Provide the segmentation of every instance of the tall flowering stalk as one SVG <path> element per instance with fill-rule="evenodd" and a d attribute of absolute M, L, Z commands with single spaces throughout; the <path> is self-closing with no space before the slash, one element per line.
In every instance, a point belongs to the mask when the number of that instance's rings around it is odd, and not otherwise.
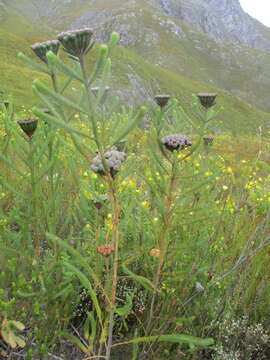
<path fill-rule="evenodd" d="M 91 74 L 89 75 L 86 59 L 87 55 L 94 46 L 92 30 L 88 28 L 59 34 L 57 39 L 72 62 L 72 66 L 62 61 L 58 54 L 55 43 L 51 44 L 52 48 L 48 52 L 46 43 L 46 59 L 40 52 L 40 48 L 35 48 L 35 52 L 47 67 L 46 71 L 42 68 L 48 75 L 61 73 L 67 77 L 67 81 L 62 90 L 58 89 L 56 80 L 52 77 L 53 91 L 40 81 L 36 80 L 33 85 L 33 90 L 47 108 L 46 112 L 36 108 L 33 109 L 34 114 L 52 127 L 52 131 L 59 129 L 59 141 L 66 144 L 69 136 L 78 152 L 94 173 L 102 179 L 104 189 L 106 189 L 111 222 L 108 229 L 104 228 L 107 236 L 102 237 L 102 231 L 95 232 L 95 252 L 99 257 L 97 264 L 89 267 L 88 258 L 65 241 L 51 233 L 47 233 L 47 238 L 55 244 L 67 250 L 71 256 L 69 260 L 60 261 L 59 265 L 66 269 L 79 279 L 83 288 L 87 290 L 92 301 L 93 311 L 87 315 L 86 327 L 91 323 L 91 335 L 88 327 L 85 332 L 86 340 L 81 340 L 69 334 L 65 335 L 79 346 L 89 358 L 103 358 L 111 360 L 113 347 L 121 344 L 113 344 L 113 338 L 115 327 L 116 314 L 125 318 L 132 306 L 132 300 L 130 296 L 124 308 L 118 308 L 117 292 L 118 288 L 120 267 L 134 279 L 142 279 L 129 271 L 122 260 L 121 252 L 122 230 L 121 226 L 122 216 L 122 205 L 119 190 L 118 176 L 124 166 L 128 151 L 123 152 L 119 150 L 128 135 L 134 130 L 144 117 L 146 110 L 143 106 L 134 115 L 134 111 L 128 111 L 119 128 L 115 131 L 115 123 L 108 120 L 109 135 L 104 125 L 104 113 L 108 90 L 108 82 L 110 77 L 111 63 L 110 55 L 119 38 L 119 34 L 113 33 L 108 44 L 100 46 L 98 59 Z M 151 342 L 159 337 L 152 337 L 152 329 L 155 312 L 155 307 L 170 242 L 169 235 L 173 218 L 174 199 L 177 187 L 179 171 L 178 153 L 191 146 L 191 140 L 186 136 L 176 133 L 161 138 L 161 134 L 164 129 L 166 115 L 173 105 L 169 103 L 170 95 L 158 95 L 155 100 L 159 107 L 159 111 L 155 120 L 155 135 L 158 140 L 155 145 L 160 150 L 164 157 L 165 166 L 170 174 L 170 179 L 166 193 L 162 215 L 163 226 L 158 237 L 158 248 L 154 255 L 160 258 L 155 277 L 152 298 L 148 322 L 146 328 L 146 338 L 137 338 L 130 340 L 136 342 Z M 73 82 L 80 85 L 81 91 L 80 98 L 72 98 L 64 92 Z M 78 130 L 75 124 L 71 121 L 73 116 L 68 117 L 67 113 L 78 114 L 78 118 L 87 122 L 83 130 Z M 31 67 L 40 68 L 37 64 L 20 55 Z M 167 341 L 175 341 L 175 335 L 166 335 Z M 183 340 L 180 334 L 176 334 L 179 342 Z M 198 339 L 194 338 L 190 342 L 198 343 Z M 95 147 L 96 155 L 94 155 L 91 145 Z M 108 119 L 112 116 L 108 108 Z M 104 264 L 104 268 L 100 270 L 100 263 Z M 85 218 L 92 215 L 84 213 Z M 114 118 L 121 115 L 114 113 Z M 144 278 L 143 282 L 148 281 Z"/>
<path fill-rule="evenodd" d="M 178 152 L 192 146 L 192 142 L 187 136 L 179 134 L 170 134 L 158 140 L 161 146 L 164 146 L 166 153 L 165 158 L 169 163 L 170 168 L 169 175 L 169 183 L 164 203 L 164 212 L 162 215 L 162 227 L 157 241 L 159 248 L 159 261 L 156 273 L 154 279 L 154 292 L 152 298 L 146 331 L 147 335 L 148 335 L 151 329 L 154 316 L 155 303 L 162 275 L 164 265 L 169 244 L 169 234 L 171 227 L 173 216 L 173 212 L 175 193 L 178 184 L 179 172 L 179 165 Z"/>
<path fill-rule="evenodd" d="M 158 188 L 162 190 L 163 197 L 156 199 L 160 213 L 159 218 L 159 225 L 157 235 L 157 248 L 150 252 L 151 256 L 157 258 L 158 262 L 154 270 L 153 281 L 154 290 L 150 303 L 150 310 L 146 320 L 145 329 L 145 335 L 148 336 L 155 334 L 154 328 L 157 328 L 156 319 L 156 315 L 161 307 L 157 301 L 162 291 L 161 286 L 164 276 L 164 270 L 169 247 L 172 241 L 171 233 L 174 226 L 174 213 L 177 208 L 177 204 L 183 195 L 179 195 L 179 187 L 181 187 L 181 177 L 184 172 L 185 161 L 200 149 L 200 145 L 203 138 L 208 138 L 205 134 L 211 130 L 211 123 L 215 115 L 211 109 L 214 104 L 216 94 L 203 94 L 203 100 L 200 93 L 198 98 L 196 118 L 200 121 L 197 125 L 197 141 L 195 142 L 185 135 L 177 133 L 172 133 L 162 137 L 162 133 L 170 131 L 180 127 L 176 122 L 168 123 L 167 116 L 170 109 L 174 104 L 168 105 L 169 96 L 159 96 L 155 98 L 159 109 L 153 111 L 153 124 L 149 138 L 151 142 L 149 146 L 157 167 L 153 166 L 152 173 Z M 182 108 L 180 108 L 181 118 L 189 123 L 194 123 L 189 118 Z M 141 355 L 142 359 L 146 358 L 149 353 L 147 349 L 147 345 L 144 345 Z M 152 177 L 150 177 L 149 182 L 150 188 L 153 188 Z M 162 187 L 165 182 L 166 177 L 166 186 Z M 152 344 L 149 349 L 154 349 Z M 162 157 L 158 156 L 161 152 Z M 169 330 L 165 327 L 164 331 Z M 159 177 L 164 180 L 158 180 Z M 154 193 L 154 197 L 158 196 Z"/>

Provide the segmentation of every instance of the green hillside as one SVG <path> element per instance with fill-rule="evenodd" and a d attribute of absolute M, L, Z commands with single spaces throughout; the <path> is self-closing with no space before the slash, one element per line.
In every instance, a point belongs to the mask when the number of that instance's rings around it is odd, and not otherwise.
<path fill-rule="evenodd" d="M 243 133 L 247 131 L 252 131 L 262 124 L 268 126 L 270 115 L 256 107 L 269 108 L 269 103 L 265 101 L 267 84 L 261 83 L 259 76 L 255 76 L 260 66 L 260 60 L 264 69 L 270 66 L 267 60 L 270 55 L 262 52 L 258 55 L 258 50 L 248 49 L 239 46 L 238 60 L 230 44 L 217 44 L 205 36 L 193 30 L 185 24 L 180 25 L 188 36 L 185 40 L 180 41 L 171 36 L 170 23 L 166 23 L 165 16 L 153 17 L 152 9 L 148 8 L 136 17 L 137 27 L 136 38 L 131 41 L 129 45 L 121 46 L 114 52 L 113 59 L 112 87 L 129 103 L 140 103 L 160 92 L 169 93 L 178 98 L 187 110 L 192 102 L 192 94 L 203 91 L 217 92 L 219 96 L 219 104 L 225 108 L 220 117 L 223 129 L 231 130 L 235 133 Z M 32 42 L 54 37 L 45 34 L 44 28 L 37 30 L 37 15 L 32 12 L 36 9 L 26 0 L 24 5 L 19 5 L 34 15 L 32 24 L 24 15 L 18 16 L 19 6 L 14 10 L 17 16 L 7 15 L 6 20 L 0 25 L 1 77 L 0 89 L 4 96 L 13 95 L 17 106 L 26 105 L 30 107 L 37 102 L 31 90 L 31 83 L 36 78 L 44 78 L 44 76 L 25 67 L 17 58 L 17 53 L 20 51 L 34 57 L 29 47 Z M 123 7 L 119 14 L 119 19 L 111 24 L 105 15 L 104 21 L 109 25 L 103 29 L 95 31 L 104 38 L 121 23 L 124 30 L 129 22 L 128 34 L 136 26 L 130 8 Z M 60 18 L 51 16 L 51 21 L 59 20 L 70 23 L 80 14 L 90 9 L 101 9 L 103 2 L 93 2 L 89 5 L 79 7 L 79 1 L 72 7 L 67 7 L 67 12 Z M 248 103 L 238 97 L 229 92 L 227 88 L 239 93 L 239 96 L 246 97 L 247 93 L 251 94 Z M 253 74 L 249 77 L 252 59 L 251 54 L 259 60 L 253 67 Z M 111 1 L 110 6 L 110 11 L 114 12 L 118 5 L 118 1 Z M 155 33 L 159 34 L 155 41 L 150 37 Z M 246 94 L 241 93 L 241 86 L 245 86 Z M 53 34 L 53 30 L 48 30 L 46 34 Z M 256 101 L 256 94 L 260 96 L 260 101 Z M 249 103 L 257 103 L 257 107 L 251 106 Z M 91 66 L 91 58 L 95 53 L 88 58 Z M 225 70 L 219 71 L 222 64 Z M 270 68 L 269 73 L 265 74 L 265 79 L 270 73 Z M 137 6 L 143 5 L 137 1 Z M 242 64 L 237 67 L 237 61 Z M 251 86 L 256 81 L 256 87 Z M 221 64 L 221 57 L 225 63 Z M 6 31 L 7 26 L 11 31 Z M 200 44 L 199 50 L 196 44 Z M 242 65 L 246 61 L 246 67 Z"/>

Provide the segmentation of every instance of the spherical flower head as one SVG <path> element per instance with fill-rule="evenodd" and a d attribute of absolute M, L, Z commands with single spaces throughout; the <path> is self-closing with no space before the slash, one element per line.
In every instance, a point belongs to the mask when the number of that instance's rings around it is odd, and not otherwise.
<path fill-rule="evenodd" d="M 38 122 L 39 121 L 35 118 L 28 118 L 24 119 L 20 119 L 18 122 L 19 125 L 26 135 L 30 138 L 32 138 L 33 135 L 36 130 Z"/>
<path fill-rule="evenodd" d="M 109 151 L 105 152 L 104 157 L 109 170 L 112 177 L 114 178 L 115 176 L 119 171 L 122 164 L 125 160 L 127 155 L 123 152 L 118 151 L 116 147 L 112 147 Z M 100 174 L 100 175 L 104 175 L 106 174 L 100 155 L 97 155 L 93 160 L 92 166 L 91 167 L 94 172 Z"/>
<path fill-rule="evenodd" d="M 213 106 L 215 105 L 215 100 L 217 96 L 217 94 L 209 93 L 200 93 L 197 95 L 202 106 L 207 110 Z"/>
<path fill-rule="evenodd" d="M 64 49 L 68 54 L 77 58 L 81 58 L 83 56 L 87 54 L 92 47 L 94 43 L 92 40 L 93 32 L 90 28 L 84 28 L 86 29 L 82 29 L 76 30 L 60 33 L 57 37 Z"/>
<path fill-rule="evenodd" d="M 58 54 L 60 43 L 58 40 L 48 40 L 50 41 L 36 43 L 30 47 L 39 59 L 47 64 L 48 61 L 46 55 L 49 51 L 51 51 L 56 55 Z"/>
<path fill-rule="evenodd" d="M 157 95 L 155 96 L 155 100 L 158 106 L 162 109 L 167 105 L 171 97 L 170 95 L 164 94 L 160 94 L 162 95 Z"/>
<path fill-rule="evenodd" d="M 111 254 L 115 252 L 115 248 L 113 244 L 106 244 L 102 246 L 97 249 L 98 253 L 99 253 L 105 257 L 107 257 L 111 255 Z"/>
<path fill-rule="evenodd" d="M 166 136 L 161 139 L 161 143 L 170 151 L 181 150 L 193 145 L 191 141 L 187 136 L 179 134 L 172 134 Z"/>
<path fill-rule="evenodd" d="M 214 138 L 215 137 L 209 136 L 204 136 L 203 139 L 205 145 L 208 146 L 213 144 Z"/>

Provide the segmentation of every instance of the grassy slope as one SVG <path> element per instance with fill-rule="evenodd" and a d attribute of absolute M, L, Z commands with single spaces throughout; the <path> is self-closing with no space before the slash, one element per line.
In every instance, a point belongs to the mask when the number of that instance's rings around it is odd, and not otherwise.
<path fill-rule="evenodd" d="M 5 94 L 2 96 L 13 95 L 15 98 L 15 103 L 20 105 L 25 104 L 30 105 L 35 100 L 31 90 L 31 84 L 34 78 L 40 75 L 29 69 L 23 66 L 16 56 L 19 51 L 22 51 L 29 54 L 29 42 L 23 37 L 0 30 L 0 51 L 1 55 L 0 66 L 1 79 L 0 86 L 0 90 Z"/>
<path fill-rule="evenodd" d="M 115 64 L 113 68 L 116 79 L 121 79 L 122 84 L 126 79 L 126 74 L 132 73 L 139 74 L 143 80 L 142 85 L 146 85 L 153 84 L 153 90 L 158 90 L 158 86 L 160 91 L 173 94 L 187 110 L 192 102 L 192 94 L 202 91 L 217 92 L 219 96 L 218 104 L 224 107 L 224 111 L 220 114 L 219 118 L 222 123 L 222 128 L 237 133 L 243 133 L 254 130 L 261 124 L 265 124 L 269 123 L 269 114 L 251 106 L 236 96 L 217 89 L 205 83 L 193 80 L 160 67 L 154 66 L 148 62 L 143 61 L 142 58 L 129 51 L 124 48 L 120 48 L 115 52 L 114 59 Z"/>
<path fill-rule="evenodd" d="M 216 89 L 202 82 L 195 81 L 165 69 L 152 65 L 125 48 L 120 47 L 114 52 L 113 63 L 113 73 L 112 84 L 115 89 L 123 88 L 127 91 L 131 90 L 134 102 L 136 102 L 136 95 L 140 86 L 152 84 L 152 94 L 159 91 L 164 92 L 169 92 L 178 98 L 183 106 L 187 108 L 192 101 L 191 94 L 200 91 L 217 91 Z M 16 57 L 17 51 L 21 51 L 31 54 L 29 50 L 29 42 L 23 38 L 0 30 L 0 49 L 2 56 L 0 64 L 1 74 L 1 88 L 5 93 L 14 95 L 16 104 L 19 105 L 25 104 L 29 106 L 37 101 L 31 91 L 31 84 L 34 78 L 40 78 L 45 79 L 45 77 L 23 66 Z M 268 115 L 257 109 L 251 107 L 246 103 L 235 96 L 218 91 L 220 95 L 219 103 L 226 109 L 221 116 L 224 128 L 233 130 L 239 132 L 243 132 L 254 129 L 261 123 L 268 119 Z M 134 89 L 132 84 L 129 80 L 130 76 L 136 77 L 138 89 Z"/>
<path fill-rule="evenodd" d="M 187 76 L 193 79 L 208 83 L 213 86 L 234 93 L 262 110 L 269 112 L 270 108 L 268 97 L 270 90 L 270 54 L 266 52 L 257 50 L 234 44 L 218 43 L 179 20 L 172 18 L 161 12 L 156 7 L 152 6 L 150 1 L 140 0 L 133 2 L 127 0 L 123 6 L 122 0 L 93 0 L 85 2 L 81 0 L 75 0 L 70 3 L 66 3 L 61 9 L 61 1 L 54 6 L 50 3 L 51 12 L 43 20 L 58 29 L 66 29 L 72 26 L 81 26 L 90 25 L 106 38 L 110 31 L 116 30 L 122 33 L 124 39 L 129 38 L 127 46 L 146 60 L 159 65 L 173 72 Z M 269 33 L 268 29 L 258 24 L 262 31 Z M 190 0 L 186 1 L 191 6 Z"/>

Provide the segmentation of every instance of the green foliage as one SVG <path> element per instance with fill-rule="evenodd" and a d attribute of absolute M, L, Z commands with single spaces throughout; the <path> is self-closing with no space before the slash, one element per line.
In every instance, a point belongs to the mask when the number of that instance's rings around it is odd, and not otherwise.
<path fill-rule="evenodd" d="M 138 108 L 120 106 L 111 94 L 108 102 L 101 101 L 110 78 L 111 61 L 110 56 L 118 37 L 114 34 L 107 46 L 102 46 L 89 76 L 85 57 L 63 62 L 49 52 L 46 81 L 34 80 L 33 89 L 47 111 L 34 107 L 33 112 L 38 119 L 38 127 L 32 136 L 26 137 L 17 124 L 17 119 L 32 117 L 32 112 L 15 113 L 11 102 L 8 108 L 1 107 L 1 136 L 0 220 L 0 287 L 1 328 L 4 352 L 9 350 L 8 346 L 25 345 L 29 356 L 43 357 L 56 350 L 57 344 L 65 338 L 73 342 L 87 357 L 102 356 L 110 360 L 127 345 L 133 345 L 128 355 L 132 359 L 160 358 L 182 354 L 188 359 L 201 358 L 207 347 L 213 348 L 215 334 L 213 324 L 218 318 L 246 313 L 252 321 L 263 321 L 269 306 L 269 283 L 264 282 L 266 264 L 269 259 L 269 177 L 268 173 L 269 147 L 262 137 L 257 141 L 246 138 L 244 156 L 252 146 L 250 159 L 230 155 L 243 149 L 232 136 L 222 135 L 214 140 L 212 145 L 205 143 L 203 137 L 215 133 L 220 112 L 213 109 L 206 111 L 195 98 L 187 110 L 175 99 L 163 110 L 152 103 Z M 170 134 L 186 134 L 189 144 L 180 142 L 174 152 L 162 139 Z M 27 327 L 22 339 L 12 332 L 7 322 L 22 330 L 21 323 Z M 90 88 L 91 84 L 100 86 L 97 97 Z M 24 57 L 26 64 L 32 67 L 33 63 Z M 97 162 L 101 171 L 97 171 L 93 164 Z M 260 287 L 260 294 L 256 294 L 256 286 Z M 60 92 L 62 82 L 67 85 Z M 113 161 L 107 156 L 113 152 Z M 164 70 L 164 78 L 170 74 Z M 71 92 L 74 85 L 78 91 Z"/>

